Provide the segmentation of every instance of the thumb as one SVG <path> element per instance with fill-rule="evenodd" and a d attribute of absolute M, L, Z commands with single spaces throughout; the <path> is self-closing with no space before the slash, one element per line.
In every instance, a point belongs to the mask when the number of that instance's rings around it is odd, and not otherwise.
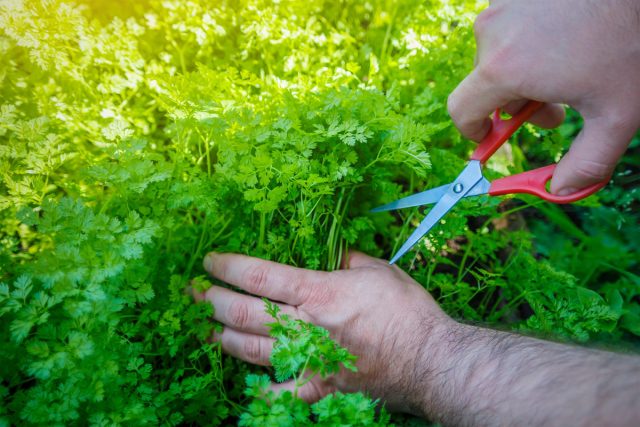
<path fill-rule="evenodd" d="M 341 269 L 350 269 L 363 267 L 367 267 L 373 265 L 379 264 L 382 262 L 386 265 L 386 261 L 381 261 L 380 259 L 372 257 L 361 252 L 354 250 L 349 250 L 347 254 L 343 258 L 341 262 Z"/>
<path fill-rule="evenodd" d="M 321 399 L 325 396 L 336 391 L 335 387 L 328 384 L 318 377 L 315 377 L 296 389 L 296 384 L 294 380 L 287 381 L 283 383 L 272 383 L 270 389 L 277 394 L 283 391 L 297 392 L 297 396 L 301 399 L 309 403 L 314 403 Z"/>
<path fill-rule="evenodd" d="M 629 144 L 636 129 L 616 126 L 612 126 L 610 122 L 604 119 L 598 118 L 585 120 L 584 127 L 572 144 L 568 152 L 560 161 L 553 175 L 551 183 L 551 193 L 562 196 L 571 194 L 590 185 L 607 180 L 611 176 L 616 164 Z"/>

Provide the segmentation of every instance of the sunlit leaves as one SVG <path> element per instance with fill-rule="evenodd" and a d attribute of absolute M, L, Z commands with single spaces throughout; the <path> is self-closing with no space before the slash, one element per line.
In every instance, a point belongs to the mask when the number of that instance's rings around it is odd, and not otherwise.
<path fill-rule="evenodd" d="M 483 4 L 469 1 L 310 1 L 304 0 L 219 2 L 170 0 L 120 1 L 7 0 L 0 4 L 0 289 L 1 424 L 78 424 L 112 425 L 233 423 L 238 416 L 243 425 L 301 425 L 312 420 L 328 424 L 362 423 L 373 418 L 374 403 L 360 395 L 335 395 L 311 408 L 291 393 L 274 396 L 270 407 L 265 377 L 247 377 L 251 403 L 243 407 L 243 381 L 250 369 L 206 342 L 213 330 L 211 304 L 194 304 L 184 288 L 206 289 L 211 283 L 200 276 L 202 256 L 210 249 L 236 251 L 310 268 L 336 269 L 351 246 L 384 257 L 406 237 L 416 213 L 370 215 L 370 207 L 452 180 L 471 150 L 450 121 L 445 109 L 447 95 L 473 66 L 472 19 Z M 531 252 L 530 234 L 475 231 L 468 217 L 497 215 L 497 202 L 460 206 L 406 266 L 453 312 L 476 320 L 499 319 L 502 312 L 474 302 L 481 291 L 493 302 L 515 290 L 514 305 L 526 300 L 535 309 L 529 327 L 583 337 L 612 329 L 618 315 L 624 330 L 638 333 L 632 322 L 638 318 L 636 294 L 620 283 L 606 293 L 613 302 L 616 289 L 623 303 L 609 306 L 575 282 L 572 276 L 537 268 L 538 264 L 516 264 L 526 277 L 520 279 L 497 259 L 502 251 Z M 331 341 L 324 330 L 276 314 L 276 378 L 303 377 L 302 368 L 326 376 L 354 362 L 346 350 Z M 563 141 L 551 133 L 542 145 L 556 153 Z M 605 215 L 597 221 L 619 225 L 623 218 Z M 469 250 L 460 266 L 451 259 L 462 250 Z M 629 205 L 634 193 L 611 195 Z M 609 251 L 628 264 L 632 256 Z M 523 288 L 506 283 L 512 273 Z M 435 264 L 448 272 L 432 272 Z"/>

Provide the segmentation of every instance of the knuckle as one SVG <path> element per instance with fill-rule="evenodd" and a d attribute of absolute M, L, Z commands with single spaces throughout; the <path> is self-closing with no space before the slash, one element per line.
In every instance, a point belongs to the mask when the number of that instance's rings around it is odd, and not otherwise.
<path fill-rule="evenodd" d="M 578 177 L 588 181 L 601 181 L 609 177 L 613 167 L 607 163 L 595 160 L 583 159 L 576 163 L 574 168 L 574 172 Z"/>
<path fill-rule="evenodd" d="M 473 25 L 474 34 L 477 36 L 481 36 L 492 28 L 498 28 L 497 25 L 499 23 L 501 15 L 504 15 L 504 6 L 494 3 L 479 13 L 476 18 Z"/>
<path fill-rule="evenodd" d="M 241 301 L 235 301 L 229 306 L 227 315 L 228 319 L 232 326 L 242 329 L 248 327 L 250 320 L 250 311 L 248 306 L 245 302 Z"/>
<path fill-rule="evenodd" d="M 218 255 L 216 265 L 211 264 L 211 269 L 215 276 L 223 280 L 228 279 L 228 264 L 226 261 L 226 257 L 222 255 Z"/>
<path fill-rule="evenodd" d="M 636 130 L 640 124 L 640 118 L 632 108 L 627 108 L 626 105 L 617 105 L 611 108 L 607 116 L 605 125 L 609 133 L 615 137 L 607 142 L 611 149 L 614 145 L 618 145 L 613 141 L 620 141 L 625 148 L 627 146 Z"/>
<path fill-rule="evenodd" d="M 298 282 L 298 293 L 301 300 L 310 305 L 319 306 L 328 304 L 333 299 L 333 292 L 330 286 L 325 282 L 316 282 L 318 281 L 311 282 L 301 278 Z"/>
<path fill-rule="evenodd" d="M 510 93 L 515 96 L 520 96 L 531 92 L 531 88 L 532 82 L 526 78 L 530 74 L 525 71 L 532 67 L 527 63 L 526 58 L 510 45 L 506 45 L 497 47 L 483 58 L 476 68 L 479 80 L 489 87 Z"/>
<path fill-rule="evenodd" d="M 245 274 L 245 281 L 246 286 L 251 293 L 258 294 L 262 294 L 262 292 L 267 285 L 269 272 L 267 267 L 260 265 L 259 266 L 255 266 L 248 269 Z"/>
<path fill-rule="evenodd" d="M 243 351 L 245 356 L 248 361 L 253 362 L 259 362 L 265 360 L 265 351 L 261 341 L 259 338 L 250 338 L 244 341 L 243 347 Z"/>
<path fill-rule="evenodd" d="M 457 95 L 454 93 L 449 96 L 447 102 L 447 106 L 450 117 L 463 136 L 467 138 L 474 139 L 478 139 L 479 128 L 480 124 L 470 116 L 467 108 L 465 108 L 464 104 Z"/>
<path fill-rule="evenodd" d="M 482 11 L 476 18 L 473 25 L 474 34 L 477 36 L 481 36 L 486 30 L 492 19 L 494 15 L 489 8 Z"/>
<path fill-rule="evenodd" d="M 456 124 L 461 116 L 462 111 L 458 95 L 456 90 L 449 95 L 447 99 L 447 110 L 453 121 L 454 121 Z"/>
<path fill-rule="evenodd" d="M 478 75 L 482 81 L 493 83 L 499 82 L 504 71 L 506 64 L 502 59 L 504 56 L 503 49 L 499 49 L 499 50 L 492 52 L 478 64 L 477 69 Z"/>

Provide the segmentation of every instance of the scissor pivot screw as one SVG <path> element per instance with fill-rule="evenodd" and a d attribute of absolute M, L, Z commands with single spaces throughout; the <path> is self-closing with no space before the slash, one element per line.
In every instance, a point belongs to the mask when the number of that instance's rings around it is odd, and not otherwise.
<path fill-rule="evenodd" d="M 453 190 L 456 193 L 460 193 L 462 192 L 464 188 L 462 184 L 460 183 L 458 183 L 454 185 Z"/>

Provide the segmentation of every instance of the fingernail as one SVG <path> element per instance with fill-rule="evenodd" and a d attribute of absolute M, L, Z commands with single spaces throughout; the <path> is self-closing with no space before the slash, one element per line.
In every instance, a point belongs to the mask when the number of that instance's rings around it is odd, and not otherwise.
<path fill-rule="evenodd" d="M 221 337 L 222 332 L 215 330 L 211 336 L 211 341 L 212 343 L 219 342 Z"/>
<path fill-rule="evenodd" d="M 209 272 L 213 272 L 214 258 L 217 254 L 214 252 L 209 252 L 205 257 L 203 261 L 203 266 L 205 270 Z"/>
<path fill-rule="evenodd" d="M 568 188 L 563 188 L 558 191 L 557 194 L 559 196 L 567 196 L 576 192 L 577 190 L 576 188 L 570 187 L 566 187 Z"/>
<path fill-rule="evenodd" d="M 191 286 L 186 287 L 186 293 L 193 298 L 194 302 L 198 303 L 203 301 L 205 300 L 205 296 L 204 292 L 200 292 L 195 289 Z"/>

